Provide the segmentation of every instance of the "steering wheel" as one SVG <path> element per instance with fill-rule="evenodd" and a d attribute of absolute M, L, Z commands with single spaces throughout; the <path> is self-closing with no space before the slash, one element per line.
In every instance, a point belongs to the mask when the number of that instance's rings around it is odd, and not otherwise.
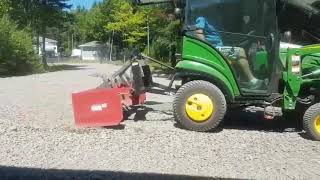
<path fill-rule="evenodd" d="M 251 30 L 250 32 L 245 35 L 246 36 L 244 40 L 240 41 L 240 43 L 238 43 L 238 47 L 243 47 L 249 45 L 254 39 L 255 38 L 251 36 L 253 35 L 257 32 L 255 30 Z"/>

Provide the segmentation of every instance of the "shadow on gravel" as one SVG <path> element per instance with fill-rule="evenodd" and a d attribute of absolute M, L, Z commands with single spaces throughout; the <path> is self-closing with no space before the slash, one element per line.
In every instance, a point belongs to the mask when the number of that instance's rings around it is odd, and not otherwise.
<path fill-rule="evenodd" d="M 48 69 L 43 73 L 50 72 L 64 71 L 75 70 L 80 70 L 91 69 L 93 68 L 89 68 L 85 65 L 72 65 L 63 64 L 59 65 L 49 65 Z M 6 72 L 2 72 L 0 68 L 0 78 L 16 77 L 32 75 L 32 73 L 18 73 L 14 72 L 12 73 Z"/>
<path fill-rule="evenodd" d="M 164 104 L 162 102 L 152 101 L 147 101 L 143 104 L 148 105 L 155 105 Z"/>
<path fill-rule="evenodd" d="M 301 121 L 292 119 L 279 118 L 272 120 L 269 121 L 264 119 L 264 114 L 261 112 L 246 112 L 242 110 L 235 110 L 228 112 L 223 122 L 219 127 L 212 131 L 208 132 L 209 133 L 217 133 L 221 132 L 225 129 L 230 129 L 248 131 L 274 132 L 281 133 L 293 133 L 291 132 L 299 133 L 301 137 L 308 138 L 306 137 L 308 136 L 301 132 L 302 130 L 302 125 Z M 178 128 L 183 129 L 178 123 L 175 123 L 174 127 Z"/>
<path fill-rule="evenodd" d="M 125 180 L 129 179 L 132 180 L 142 180 L 147 179 L 158 180 L 158 179 L 162 180 L 166 179 L 173 180 L 198 180 L 221 179 L 225 178 L 218 178 L 195 176 L 179 175 L 167 174 L 145 173 L 124 172 L 116 171 L 100 171 L 78 170 L 66 170 L 46 169 L 26 168 L 14 167 L 0 166 L 0 180 L 18 180 L 22 179 L 43 180 L 62 180 L 66 179 L 69 180 L 73 179 L 80 180 Z"/>
<path fill-rule="evenodd" d="M 93 68 L 89 68 L 85 65 L 71 65 L 63 64 L 61 65 L 51 65 L 49 66 L 47 71 L 52 72 L 63 71 L 76 70 L 80 70 L 91 69 Z"/>
<path fill-rule="evenodd" d="M 223 126 L 224 129 L 232 129 L 245 130 L 249 131 L 251 130 L 255 131 L 274 132 L 284 133 L 287 132 L 301 132 L 302 130 L 302 125 L 301 120 L 296 119 L 298 118 L 292 119 L 288 119 L 280 117 L 281 118 L 276 118 L 273 120 L 266 120 L 265 121 L 263 112 L 245 112 L 241 110 L 232 110 L 234 111 L 228 113 L 222 126 Z"/>
<path fill-rule="evenodd" d="M 308 140 L 308 136 L 302 132 L 302 123 L 300 118 L 289 116 L 289 118 L 277 118 L 273 120 L 265 120 L 263 112 L 248 112 L 238 109 L 240 110 L 234 110 L 227 112 L 225 119 L 221 125 L 217 128 L 209 133 L 217 133 L 221 132 L 225 129 L 231 129 L 247 131 L 275 132 L 278 133 L 299 133 L 300 136 Z M 153 101 L 149 101 L 144 104 L 148 106 L 135 106 L 128 110 L 124 112 L 124 117 L 125 121 L 148 121 L 146 115 L 151 112 L 166 115 L 171 117 L 167 119 L 157 120 L 154 121 L 173 121 L 173 114 L 172 110 L 159 110 L 159 105 L 163 105 L 165 104 Z M 176 128 L 183 129 L 178 123 L 173 124 Z M 116 129 L 120 130 L 125 128 L 123 127 L 116 127 L 110 129 Z"/>
<path fill-rule="evenodd" d="M 310 141 L 314 141 L 318 142 L 318 141 L 311 138 L 308 134 L 304 132 L 301 132 L 299 133 L 300 137 L 301 137 L 305 139 Z"/>
<path fill-rule="evenodd" d="M 150 112 L 154 112 L 160 114 L 168 115 L 169 116 L 173 116 L 172 112 L 170 112 L 163 110 L 157 110 L 153 108 L 145 106 L 134 106 L 130 109 L 124 112 L 124 117 L 125 121 L 128 121 L 132 120 L 136 122 L 141 121 L 146 121 L 147 119 L 146 115 Z M 162 121 L 171 120 L 172 118 L 169 119 L 163 120 L 163 119 L 158 121 Z M 135 116 L 132 118 L 128 118 L 133 115 Z"/>
<path fill-rule="evenodd" d="M 109 127 L 102 127 L 105 129 L 120 130 L 124 130 L 125 129 L 125 125 L 124 124 L 120 124 L 120 125 Z"/>

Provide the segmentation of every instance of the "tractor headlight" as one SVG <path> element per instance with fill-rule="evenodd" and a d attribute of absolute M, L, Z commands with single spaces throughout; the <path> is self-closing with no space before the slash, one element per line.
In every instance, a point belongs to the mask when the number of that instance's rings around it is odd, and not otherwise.
<path fill-rule="evenodd" d="M 297 55 L 293 55 L 292 58 L 292 73 L 299 74 L 301 74 L 301 56 Z"/>

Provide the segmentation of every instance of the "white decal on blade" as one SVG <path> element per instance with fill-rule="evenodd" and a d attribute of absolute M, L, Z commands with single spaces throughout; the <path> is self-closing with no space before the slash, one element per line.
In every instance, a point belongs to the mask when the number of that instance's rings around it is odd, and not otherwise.
<path fill-rule="evenodd" d="M 107 104 L 105 102 L 104 104 L 100 104 L 92 105 L 91 107 L 91 111 L 95 112 L 100 111 L 104 111 L 102 110 L 107 108 Z"/>

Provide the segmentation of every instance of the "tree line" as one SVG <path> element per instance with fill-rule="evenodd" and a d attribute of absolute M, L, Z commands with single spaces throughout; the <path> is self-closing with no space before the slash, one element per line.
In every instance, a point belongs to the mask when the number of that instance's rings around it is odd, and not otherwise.
<path fill-rule="evenodd" d="M 67 0 L 0 0 L 0 7 L 0 73 L 10 73 L 17 74 L 43 71 L 47 66 L 45 52 L 41 61 L 36 54 L 38 49 L 40 42 L 38 37 L 43 37 L 40 41 L 45 41 L 45 37 L 58 40 L 59 53 L 70 55 L 73 48 L 77 48 L 80 44 L 92 41 L 100 41 L 106 43 L 112 43 L 123 51 L 129 51 L 133 49 L 138 49 L 141 51 L 147 51 L 148 39 L 150 43 L 149 45 L 150 54 L 158 59 L 167 60 L 170 55 L 170 48 L 179 46 L 179 40 L 180 22 L 171 14 L 172 9 L 161 5 L 155 6 L 139 7 L 134 5 L 131 0 L 104 0 L 98 3 L 95 3 L 91 9 L 86 9 L 82 7 L 73 8 Z"/>
<path fill-rule="evenodd" d="M 71 12 L 71 19 L 65 23 L 67 32 L 66 30 L 60 39 L 69 40 L 67 41 L 62 41 L 62 46 L 69 54 L 71 49 L 76 47 L 80 44 L 96 40 L 108 43 L 113 43 L 122 51 L 129 51 L 132 49 L 148 52 L 148 39 L 150 42 L 150 55 L 151 55 L 159 59 L 167 60 L 170 55 L 170 51 L 173 46 L 179 46 L 179 42 L 180 21 L 171 14 L 174 11 L 170 7 L 158 5 L 141 7 L 133 5 L 131 0 L 104 0 L 103 2 L 97 3 L 89 10 L 79 7 L 72 11 Z M 149 32 L 149 39 L 148 36 L 148 30 Z"/>
<path fill-rule="evenodd" d="M 39 57 L 35 55 L 38 48 L 34 48 L 34 43 L 39 47 L 39 37 L 42 36 L 42 42 L 47 34 L 47 29 L 51 27 L 58 27 L 62 26 L 69 13 L 67 11 L 71 6 L 67 4 L 67 0 L 0 0 L 0 31 L 1 35 L 0 42 L 0 72 L 6 74 L 22 74 L 43 71 L 43 69 L 47 68 L 47 63 L 44 55 L 41 64 L 39 61 Z M 33 42 L 35 38 L 37 42 Z"/>

